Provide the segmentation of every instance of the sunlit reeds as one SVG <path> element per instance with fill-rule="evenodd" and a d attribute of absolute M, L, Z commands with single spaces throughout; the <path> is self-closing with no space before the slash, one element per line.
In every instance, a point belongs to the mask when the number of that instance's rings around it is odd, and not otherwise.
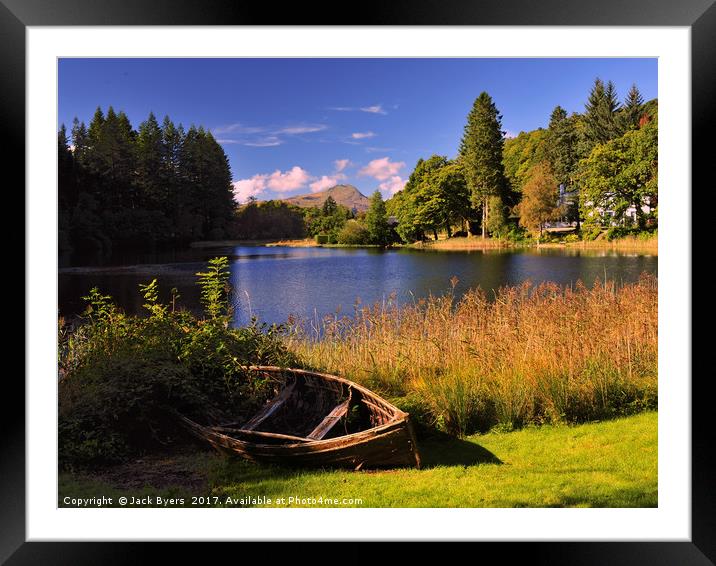
<path fill-rule="evenodd" d="M 310 366 L 340 374 L 397 398 L 406 396 L 424 407 L 428 416 L 449 431 L 460 434 L 488 428 L 497 424 L 513 427 L 530 423 L 590 420 L 656 406 L 657 384 L 657 279 L 645 274 L 637 283 L 618 285 L 612 281 L 566 287 L 551 283 L 505 287 L 490 293 L 476 288 L 459 298 L 450 294 L 418 300 L 412 304 L 397 305 L 393 298 L 373 306 L 356 305 L 353 316 L 327 317 L 319 325 L 294 323 L 287 339 L 290 347 Z"/>

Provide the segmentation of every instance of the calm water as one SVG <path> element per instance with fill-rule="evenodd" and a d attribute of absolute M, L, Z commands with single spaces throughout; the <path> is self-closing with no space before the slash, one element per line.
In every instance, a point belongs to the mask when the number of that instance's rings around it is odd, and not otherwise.
<path fill-rule="evenodd" d="M 590 285 L 598 278 L 627 282 L 635 281 L 643 271 L 657 273 L 657 257 L 638 253 L 615 252 L 610 250 L 565 250 L 561 249 L 504 251 L 436 252 L 412 250 L 393 250 L 267 247 L 247 246 L 116 257 L 108 261 L 79 261 L 74 267 L 61 262 L 59 273 L 59 309 L 62 316 L 73 316 L 83 309 L 82 297 L 93 286 L 110 295 L 126 312 L 135 313 L 142 311 L 138 285 L 157 277 L 166 297 L 172 287 L 176 287 L 181 295 L 179 303 L 193 310 L 200 310 L 195 273 L 204 269 L 206 260 L 221 255 L 229 256 L 231 265 L 231 282 L 234 289 L 235 323 L 248 323 L 252 314 L 267 322 L 285 322 L 290 315 L 303 318 L 314 318 L 338 312 L 351 314 L 357 300 L 369 304 L 386 299 L 393 293 L 398 302 L 410 301 L 432 294 L 441 294 L 450 289 L 450 280 L 454 275 L 459 281 L 455 290 L 458 295 L 475 286 L 489 289 L 518 284 L 528 279 L 535 283 L 547 280 L 568 284 L 581 280 Z"/>

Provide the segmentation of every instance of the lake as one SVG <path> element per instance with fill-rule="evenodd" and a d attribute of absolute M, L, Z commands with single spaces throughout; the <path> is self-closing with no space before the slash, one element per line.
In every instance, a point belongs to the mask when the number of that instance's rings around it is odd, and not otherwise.
<path fill-rule="evenodd" d="M 478 251 L 428 251 L 408 249 L 389 250 L 367 249 L 240 246 L 156 253 L 115 255 L 112 259 L 74 259 L 72 265 L 66 260 L 61 260 L 58 276 L 59 315 L 70 317 L 82 311 L 84 304 L 81 298 L 94 286 L 113 297 L 116 303 L 128 313 L 140 313 L 143 301 L 137 286 L 156 277 L 166 300 L 172 287 L 177 288 L 181 296 L 178 303 L 194 311 L 201 310 L 195 272 L 205 269 L 208 258 L 226 255 L 230 260 L 236 325 L 246 324 L 254 314 L 260 321 L 282 323 L 290 316 L 312 319 L 335 313 L 351 314 L 357 301 L 368 304 L 386 300 L 392 295 L 400 303 L 447 292 L 451 287 L 450 278 L 457 277 L 456 295 L 478 286 L 488 290 L 529 280 L 536 284 L 546 280 L 573 285 L 578 279 L 591 286 L 596 278 L 606 278 L 625 283 L 636 281 L 643 272 L 657 274 L 658 257 L 641 252 L 552 248 Z"/>

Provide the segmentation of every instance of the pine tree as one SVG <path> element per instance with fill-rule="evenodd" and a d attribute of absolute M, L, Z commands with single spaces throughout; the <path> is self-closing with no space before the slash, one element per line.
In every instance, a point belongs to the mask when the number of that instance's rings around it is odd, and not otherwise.
<path fill-rule="evenodd" d="M 322 206 L 322 212 L 323 216 L 332 216 L 337 210 L 337 204 L 334 198 L 329 195 L 324 202 Z"/>
<path fill-rule="evenodd" d="M 634 130 L 639 128 L 641 117 L 642 119 L 644 101 L 635 83 L 633 84 L 628 93 L 621 112 L 621 124 L 624 131 Z"/>
<path fill-rule="evenodd" d="M 548 153 L 551 170 L 563 190 L 563 200 L 566 207 L 567 216 L 570 221 L 576 221 L 578 230 L 580 225 L 579 208 L 579 196 L 575 178 L 578 160 L 577 151 L 578 136 L 576 126 L 576 116 L 568 117 L 566 111 L 558 105 L 553 111 L 551 115 L 548 132 Z"/>
<path fill-rule="evenodd" d="M 185 226 L 185 237 L 189 239 L 206 238 L 216 239 L 221 237 L 227 228 L 235 207 L 231 182 L 231 174 L 227 158 L 223 150 L 210 133 L 206 132 L 203 127 L 191 126 L 185 135 L 180 154 L 182 184 L 186 185 L 183 190 L 185 195 L 186 209 L 181 221 Z"/>
<path fill-rule="evenodd" d="M 84 122 L 80 122 L 76 116 L 73 121 L 73 125 L 71 133 L 73 150 L 73 157 L 77 163 L 82 163 L 87 150 L 88 136 L 87 129 Z"/>
<path fill-rule="evenodd" d="M 66 130 L 63 125 L 58 132 L 59 175 L 61 208 L 67 212 L 63 221 L 76 247 L 106 251 L 114 244 L 144 244 L 158 242 L 185 242 L 198 239 L 218 239 L 228 235 L 235 211 L 231 171 L 226 154 L 210 133 L 201 128 L 192 127 L 186 134 L 180 124 L 177 128 L 167 116 L 160 127 L 152 112 L 135 132 L 125 112 L 117 112 L 110 106 L 105 113 L 98 107 L 88 127 L 75 118 L 72 129 L 73 150 L 69 150 Z M 70 188 L 76 191 L 72 199 Z"/>
<path fill-rule="evenodd" d="M 73 169 L 73 158 L 68 141 L 66 128 L 63 123 L 58 133 L 58 205 L 60 209 L 68 209 L 75 205 L 76 198 L 74 191 L 75 187 Z"/>
<path fill-rule="evenodd" d="M 162 166 L 159 174 L 161 183 L 166 189 L 166 199 L 163 205 L 164 216 L 169 220 L 169 230 L 166 237 L 174 242 L 183 240 L 181 219 L 188 202 L 188 186 L 183 181 L 182 177 L 181 154 L 184 138 L 184 131 L 180 124 L 177 128 L 169 117 L 165 116 L 162 125 Z"/>
<path fill-rule="evenodd" d="M 71 212 L 77 201 L 77 187 L 74 177 L 74 165 L 72 153 L 68 144 L 67 132 L 64 124 L 62 124 L 58 136 L 58 246 L 60 253 L 71 251 Z"/>
<path fill-rule="evenodd" d="M 137 174 L 136 182 L 142 207 L 159 210 L 165 209 L 165 202 L 168 196 L 166 192 L 167 186 L 162 174 L 164 149 L 162 132 L 154 115 L 151 111 L 147 119 L 140 124 L 136 140 Z"/>
<path fill-rule="evenodd" d="M 205 234 L 211 239 L 219 239 L 226 236 L 229 224 L 234 214 L 236 206 L 234 196 L 230 166 L 228 158 L 223 149 L 210 132 L 206 132 L 204 139 L 207 149 L 208 167 L 208 182 L 206 200 L 208 205 L 206 230 Z"/>
<path fill-rule="evenodd" d="M 586 127 L 585 132 L 586 137 L 592 146 L 605 143 L 622 134 L 621 126 L 617 117 L 619 109 L 619 104 L 615 86 L 610 80 L 605 87 L 602 80 L 597 78 L 591 91 L 585 109 L 584 119 Z"/>
<path fill-rule="evenodd" d="M 482 92 L 475 101 L 468 117 L 461 143 L 459 160 L 463 167 L 466 180 L 471 193 L 471 197 L 474 207 L 482 207 L 482 237 L 486 236 L 487 219 L 489 215 L 488 200 L 490 196 L 502 196 L 506 187 L 502 158 L 504 140 L 501 125 L 501 116 L 491 98 L 486 92 Z"/>

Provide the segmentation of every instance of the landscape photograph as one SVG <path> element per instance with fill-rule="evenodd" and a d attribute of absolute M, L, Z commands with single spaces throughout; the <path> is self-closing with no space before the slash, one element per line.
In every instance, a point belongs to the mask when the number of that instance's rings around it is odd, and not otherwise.
<path fill-rule="evenodd" d="M 58 507 L 247 508 L 447 508 L 658 507 L 658 78 L 655 58 L 59 58 L 57 112 L 57 426 Z"/>

